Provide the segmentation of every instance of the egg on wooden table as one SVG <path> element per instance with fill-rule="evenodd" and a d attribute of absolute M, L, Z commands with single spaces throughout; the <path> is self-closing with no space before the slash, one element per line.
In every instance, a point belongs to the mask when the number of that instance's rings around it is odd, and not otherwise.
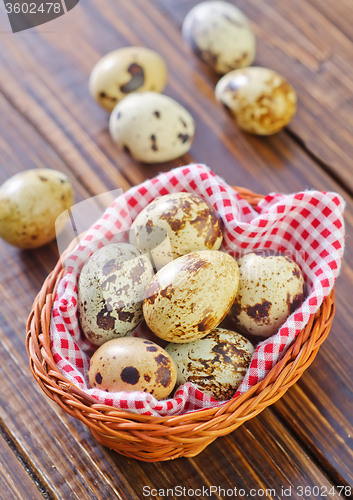
<path fill-rule="evenodd" d="M 95 252 L 85 264 L 80 274 L 78 285 L 78 310 L 80 323 L 84 334 L 94 345 L 100 345 L 114 338 L 126 336 L 136 328 L 143 319 L 142 306 L 145 290 L 153 275 L 152 265 L 147 257 L 141 254 L 137 248 L 127 243 L 109 244 Z"/>
<path fill-rule="evenodd" d="M 5 182 L 0 188 L 0 236 L 9 243 L 23 249 L 30 249 L 42 246 L 53 240 L 64 228 L 67 220 L 64 216 L 60 219 L 60 223 L 55 224 L 58 217 L 73 205 L 74 201 L 73 189 L 69 178 L 61 172 L 50 169 L 33 169 L 16 174 Z"/>
<path fill-rule="evenodd" d="M 251 342 L 236 332 L 220 328 L 215 328 L 204 337 L 195 341 L 185 344 L 171 343 L 165 348 L 176 364 L 177 372 L 177 387 L 187 382 L 191 382 L 196 385 L 198 389 L 218 400 L 226 400 L 232 397 L 241 383 L 250 364 L 251 358 L 254 352 L 254 348 Z"/>
<path fill-rule="evenodd" d="M 305 281 L 300 268 L 288 255 L 281 255 L 264 250 L 250 253 L 243 256 L 238 261 L 240 275 L 238 292 L 236 298 L 229 314 L 230 318 L 238 331 L 247 334 L 264 337 L 269 337 L 275 334 L 288 317 L 303 303 L 305 294 Z"/>
<path fill-rule="evenodd" d="M 130 235 L 130 242 L 137 245 L 143 253 L 151 252 L 155 266 L 158 270 L 173 259 L 194 251 L 205 250 L 218 250 L 221 245 L 223 236 L 221 227 L 221 223 L 213 206 L 200 196 L 193 193 L 176 192 L 157 198 L 143 209 L 136 218 L 133 223 Z"/>
<path fill-rule="evenodd" d="M 156 273 L 148 286 L 143 306 L 143 314 L 149 328 L 159 337 L 170 342 L 179 343 L 189 342 L 205 336 L 214 328 L 218 326 L 224 318 L 232 305 L 238 289 L 239 273 L 235 259 L 223 252 L 204 250 L 184 255 L 169 263 Z"/>
<path fill-rule="evenodd" d="M 177 158 L 189 151 L 193 141 L 195 130 L 195 123 L 189 112 L 180 104 L 170 97 L 153 92 L 143 92 L 129 95 L 122 100 L 114 109 L 110 117 L 109 128 L 112 139 L 119 148 L 130 154 L 136 160 L 147 163 L 155 163 L 167 161 Z"/>
<path fill-rule="evenodd" d="M 108 341 L 96 350 L 91 359 L 88 374 L 90 388 L 98 388 L 107 392 L 130 391 L 141 391 L 151 393 L 157 400 L 166 398 L 173 390 L 176 380 L 176 369 L 174 361 L 164 349 L 151 341 L 140 338 L 126 337 Z"/>
<path fill-rule="evenodd" d="M 240 128 L 244 131 L 259 135 L 270 135 L 278 132 L 291 121 L 296 111 L 297 96 L 294 90 L 287 80 L 273 70 L 261 67 L 250 67 L 232 71 L 221 78 L 216 87 L 215 92 L 216 97 L 231 114 Z"/>
<path fill-rule="evenodd" d="M 196 55 L 213 69 L 217 74 L 224 74 L 234 69 L 249 66 L 253 61 L 255 57 L 256 45 L 256 40 L 253 32 L 246 17 L 240 10 L 230 3 L 221 1 L 201 2 L 190 10 L 183 22 L 182 31 L 183 37 L 191 47 Z"/>
<path fill-rule="evenodd" d="M 165 63 L 161 56 L 154 51 L 144 47 L 124 47 L 111 52 L 100 59 L 93 69 L 90 76 L 89 85 L 90 92 L 100 105 L 111 112 L 118 102 L 131 93 L 149 91 L 162 92 L 165 86 L 167 78 L 167 68 Z"/>

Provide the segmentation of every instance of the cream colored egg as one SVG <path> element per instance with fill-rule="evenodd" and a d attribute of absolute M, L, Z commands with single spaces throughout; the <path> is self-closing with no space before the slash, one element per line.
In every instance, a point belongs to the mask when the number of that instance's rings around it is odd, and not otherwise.
<path fill-rule="evenodd" d="M 119 148 L 129 153 L 137 160 L 142 162 L 151 163 L 168 161 L 180 157 L 190 149 L 194 137 L 195 129 L 195 123 L 189 112 L 181 105 L 170 97 L 153 92 L 144 92 L 132 94 L 123 99 L 114 109 L 111 115 L 109 126 L 111 137 Z"/>
<path fill-rule="evenodd" d="M 286 320 L 303 302 L 305 291 L 305 282 L 300 268 L 289 256 L 260 252 L 247 254 L 238 260 L 240 276 L 238 293 L 231 310 L 230 316 L 237 329 L 243 333 L 264 337 L 268 337 L 274 335 Z"/>
<path fill-rule="evenodd" d="M 125 243 L 118 243 L 105 246 L 93 254 L 84 266 L 80 274 L 78 286 L 78 308 L 80 323 L 85 336 L 95 345 L 100 345 L 114 338 L 126 336 L 136 328 L 143 319 L 142 306 L 145 290 L 153 275 L 153 268 L 148 258 L 140 253 L 136 247 Z"/>
<path fill-rule="evenodd" d="M 130 243 L 136 243 L 143 253 L 151 252 L 155 266 L 158 270 L 173 259 L 194 251 L 203 250 L 218 250 L 222 242 L 222 237 L 221 223 L 213 206 L 200 196 L 192 193 L 177 192 L 157 198 L 141 211 L 134 221 L 130 235 Z"/>
<path fill-rule="evenodd" d="M 126 392 L 138 391 L 147 392 L 153 395 L 158 400 L 166 398 L 173 390 L 176 380 L 176 367 L 169 354 L 161 347 L 151 341 L 139 338 L 127 337 L 111 340 L 98 348 L 91 358 L 88 373 L 90 388 L 97 388 L 109 392 L 128 391 Z"/>
<path fill-rule="evenodd" d="M 144 317 L 149 328 L 159 337 L 170 342 L 181 343 L 193 341 L 204 336 L 221 323 L 232 305 L 238 289 L 239 273 L 237 263 L 231 256 L 219 251 L 204 250 L 188 254 L 178 258 L 165 266 L 156 274 L 147 288 L 143 308 Z"/>
<path fill-rule="evenodd" d="M 6 181 L 0 188 L 0 236 L 9 243 L 24 249 L 36 248 L 45 245 L 54 239 L 64 227 L 67 219 L 63 217 L 60 225 L 55 226 L 56 219 L 74 203 L 74 195 L 72 186 L 68 177 L 61 172 L 50 169 L 35 169 L 25 171 L 15 175 Z"/>
<path fill-rule="evenodd" d="M 291 121 L 296 111 L 297 96 L 293 88 L 281 75 L 270 69 L 259 67 L 251 67 L 233 71 L 224 76 L 218 83 L 215 91 L 216 97 L 229 111 L 240 128 L 248 132 L 259 135 L 270 135 L 279 131 Z"/>
<path fill-rule="evenodd" d="M 167 76 L 167 68 L 165 63 L 161 56 L 154 51 L 143 47 L 125 47 L 109 53 L 102 58 L 95 66 L 92 71 L 89 82 L 89 87 L 91 95 L 95 98 L 100 105 L 109 111 L 112 111 L 116 104 L 127 95 L 134 92 L 140 92 L 149 91 L 162 92 L 166 84 Z"/>
<path fill-rule="evenodd" d="M 232 398 L 244 378 L 254 352 L 254 348 L 250 341 L 239 334 L 226 329 L 215 328 L 203 338 L 186 344 L 177 344 L 171 343 L 165 348 L 176 364 L 177 372 L 177 387 L 187 382 L 191 382 L 196 385 L 198 389 L 218 400 L 227 400 Z"/>
<path fill-rule="evenodd" d="M 183 23 L 182 30 L 183 37 L 191 47 L 195 54 L 212 68 L 219 74 L 224 74 L 234 69 L 245 67 L 250 65 L 253 61 L 255 57 L 256 47 L 256 39 L 246 17 L 240 10 L 230 3 L 221 1 L 211 1 L 197 4 L 187 15 Z"/>

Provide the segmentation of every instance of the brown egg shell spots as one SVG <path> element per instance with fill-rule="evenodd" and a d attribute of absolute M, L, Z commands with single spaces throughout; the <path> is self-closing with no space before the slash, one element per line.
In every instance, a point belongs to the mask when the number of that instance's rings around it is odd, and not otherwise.
<path fill-rule="evenodd" d="M 0 186 L 0 236 L 9 243 L 23 249 L 37 248 L 46 244 L 53 240 L 64 228 L 68 219 L 67 209 L 71 207 L 74 202 L 74 195 L 71 183 L 67 176 L 61 172 L 55 170 L 43 168 L 39 169 L 32 169 L 16 174 L 8 179 L 5 183 Z"/>
<path fill-rule="evenodd" d="M 229 315 L 237 330 L 243 333 L 258 336 L 266 337 L 274 335 L 289 316 L 303 303 L 305 296 L 305 282 L 299 266 L 287 255 L 274 252 L 264 254 L 262 250 L 248 254 L 239 260 L 240 278 L 239 290 Z M 270 273 L 268 282 L 261 274 L 256 280 L 251 276 L 246 277 L 244 273 L 249 272 L 248 264 L 250 258 L 260 272 Z M 268 268 L 264 267 L 266 259 L 269 264 Z"/>
<path fill-rule="evenodd" d="M 200 196 L 190 193 L 173 193 L 159 198 L 155 200 L 142 210 L 133 223 L 134 232 L 130 233 L 130 242 L 138 245 L 143 253 L 156 249 L 164 239 L 169 239 L 169 244 L 165 242 L 165 252 L 154 258 L 157 269 L 174 259 L 190 252 L 201 250 L 218 250 L 223 239 L 222 225 L 213 206 Z"/>
<path fill-rule="evenodd" d="M 133 331 L 143 319 L 142 310 L 142 302 L 145 289 L 153 275 L 152 265 L 146 257 L 141 255 L 137 248 L 125 243 L 120 243 L 106 246 L 94 253 L 84 266 L 79 277 L 78 310 L 79 321 L 85 336 L 96 345 L 100 345 L 113 338 L 126 335 Z"/>
<path fill-rule="evenodd" d="M 165 95 L 154 92 L 133 92 L 120 101 L 113 110 L 109 122 L 109 130 L 112 138 L 119 148 L 127 152 L 138 161 L 146 163 L 154 163 L 163 162 L 175 159 L 186 153 L 191 147 L 195 132 L 195 121 L 188 111 L 183 106 L 173 99 Z"/>
<path fill-rule="evenodd" d="M 95 98 L 100 105 L 111 112 L 118 102 L 122 100 L 125 96 L 135 92 L 148 91 L 153 91 L 162 92 L 166 83 L 167 73 L 167 69 L 163 60 L 159 54 L 144 47 L 125 47 L 109 53 L 99 60 L 93 69 L 90 77 L 89 86 L 91 95 Z"/>
<path fill-rule="evenodd" d="M 276 133 L 289 123 L 295 114 L 297 98 L 293 87 L 280 75 L 271 69 L 253 66 L 253 67 L 240 69 L 230 72 L 219 81 L 216 87 L 216 97 L 226 108 L 231 114 L 240 128 L 248 132 L 260 135 L 270 135 Z"/>
<path fill-rule="evenodd" d="M 226 400 L 232 397 L 239 386 L 245 375 L 251 359 L 254 349 L 251 343 L 237 333 L 219 328 L 215 328 L 206 336 L 189 344 L 171 344 L 166 348 L 173 358 L 177 366 L 177 386 L 187 382 L 192 382 L 201 390 L 206 393 L 219 400 Z"/>
<path fill-rule="evenodd" d="M 137 391 L 148 392 L 158 399 L 163 399 L 171 393 L 175 385 L 176 379 L 176 367 L 169 355 L 159 346 L 148 340 L 130 337 L 126 337 L 110 341 L 102 345 L 92 356 L 88 373 L 90 387 L 98 388 L 107 392 L 114 392 L 125 391 L 130 392 Z"/>
<path fill-rule="evenodd" d="M 238 281 L 238 266 L 233 258 L 221 252 L 211 251 L 202 251 L 192 253 L 179 258 L 165 266 L 155 275 L 147 289 L 143 309 L 145 319 L 150 329 L 158 336 L 168 341 L 180 343 L 188 342 L 204 336 L 222 321 L 232 305 L 237 291 Z"/>
<path fill-rule="evenodd" d="M 201 2 L 189 11 L 183 22 L 182 31 L 183 37 L 190 46 L 195 55 L 209 66 L 217 73 L 221 75 L 240 67 L 249 66 L 252 62 L 255 56 L 256 42 L 255 38 L 244 14 L 232 4 L 224 2 Z"/>

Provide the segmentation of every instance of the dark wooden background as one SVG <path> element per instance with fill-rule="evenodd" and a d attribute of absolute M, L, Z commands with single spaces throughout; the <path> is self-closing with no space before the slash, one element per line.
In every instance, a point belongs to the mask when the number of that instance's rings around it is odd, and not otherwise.
<path fill-rule="evenodd" d="M 327 488 L 327 498 L 339 498 L 339 486 L 346 486 L 340 497 L 349 497 L 349 485 L 353 487 L 353 317 L 352 308 L 353 246 L 352 242 L 353 210 L 353 1 L 342 0 L 232 0 L 249 17 L 258 39 L 256 63 L 280 71 L 294 86 L 299 96 L 299 110 L 289 128 L 270 138 L 255 137 L 240 132 L 214 98 L 215 76 L 193 56 L 181 39 L 180 28 L 183 18 L 197 0 L 81 0 L 78 6 L 66 15 L 46 25 L 15 35 L 11 33 L 3 4 L 0 10 L 0 183 L 19 171 L 37 167 L 56 168 L 68 174 L 74 186 L 77 201 L 119 187 L 124 190 L 162 171 L 194 161 L 204 162 L 231 184 L 242 185 L 263 194 L 273 191 L 288 193 L 308 188 L 338 191 L 346 200 L 347 245 L 341 275 L 337 282 L 337 312 L 331 332 L 314 362 L 295 386 L 278 402 L 228 436 L 218 439 L 196 458 L 149 464 L 126 458 L 97 444 L 87 427 L 64 413 L 43 394 L 30 374 L 25 348 L 25 323 L 34 298 L 58 257 L 55 243 L 37 250 L 24 252 L 0 242 L 0 500 L 59 499 L 142 499 L 144 486 L 166 488 L 181 485 L 191 489 L 214 484 L 223 488 L 276 488 L 275 498 L 284 498 L 280 489 L 292 487 L 291 498 L 315 498 L 314 486 Z M 190 153 L 173 162 L 149 166 L 136 163 L 115 148 L 108 133 L 108 114 L 90 98 L 87 84 L 91 68 L 106 52 L 127 45 L 142 45 L 157 50 L 167 61 L 170 73 L 166 93 L 181 102 L 196 119 L 196 138 Z M 302 496 L 300 486 L 309 488 Z"/>

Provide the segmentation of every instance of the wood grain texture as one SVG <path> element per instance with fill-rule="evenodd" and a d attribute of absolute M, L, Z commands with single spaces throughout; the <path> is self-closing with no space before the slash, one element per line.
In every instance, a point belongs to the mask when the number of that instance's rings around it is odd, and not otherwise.
<path fill-rule="evenodd" d="M 115 498 L 141 500 L 144 486 L 151 488 L 173 488 L 178 485 L 195 489 L 216 485 L 222 488 L 262 488 L 275 489 L 276 493 L 272 498 L 281 498 L 281 488 L 298 487 L 304 484 L 313 487 L 318 485 L 331 489 L 333 485 L 293 438 L 273 412 L 267 411 L 229 436 L 219 439 L 204 451 L 202 455 L 193 459 L 182 459 L 165 463 L 147 464 L 123 457 L 100 446 L 91 435 L 87 427 L 64 413 L 43 394 L 30 374 L 24 343 L 25 323 L 32 302 L 44 279 L 56 262 L 56 251 L 54 243 L 40 249 L 26 252 L 20 251 L 0 241 L 0 274 L 1 278 L 0 297 L 7 305 L 0 312 L 0 377 L 2 381 L 2 389 L 0 393 L 0 425 L 12 438 L 28 467 L 42 486 L 47 498 L 58 499 L 108 499 Z M 32 147 L 32 160 L 26 162 L 27 167 L 46 166 L 65 171 L 66 167 L 51 147 L 47 145 L 31 125 L 26 122 L 2 96 L 0 100 L 0 135 L 4 139 L 0 163 L 16 171 L 23 169 L 22 162 L 26 152 Z M 82 198 L 87 195 L 78 182 L 72 177 L 77 197 Z M 4 167 L 3 176 L 13 172 Z M 214 499 L 223 497 L 215 494 Z M 11 151 L 11 162 L 8 155 Z"/>
<path fill-rule="evenodd" d="M 43 497 L 40 491 L 27 473 L 23 466 L 19 461 L 15 454 L 12 452 L 3 436 L 0 436 L 0 498 L 5 500 L 9 499 L 14 500 L 43 500 Z"/>
<path fill-rule="evenodd" d="M 30 376 L 24 347 L 25 321 L 35 295 L 56 261 L 57 251 L 54 244 L 32 252 L 19 252 L 0 241 L 0 300 L 7 306 L 0 308 L 1 372 L 4 388 L 0 396 L 0 416 L 52 498 L 112 498 L 141 499 L 142 485 L 172 487 L 182 477 L 182 484 L 191 487 L 214 484 L 242 487 L 269 487 L 330 484 L 337 481 L 353 484 L 352 434 L 353 424 L 353 381 L 350 292 L 353 280 L 353 252 L 351 236 L 353 232 L 353 200 L 305 153 L 286 131 L 267 139 L 241 134 L 213 98 L 214 76 L 192 56 L 182 41 L 178 27 L 192 1 L 163 0 L 157 9 L 151 0 L 123 0 L 100 3 L 85 0 L 69 14 L 45 27 L 35 29 L 35 36 L 28 33 L 1 36 L 0 90 L 7 97 L 0 100 L 0 182 L 22 169 L 46 166 L 64 171 L 73 179 L 77 200 L 118 187 L 126 188 L 160 172 L 191 161 L 204 162 L 231 184 L 243 185 L 263 194 L 271 191 L 290 192 L 310 188 L 339 191 L 347 200 L 346 218 L 348 235 L 344 266 L 337 284 L 337 314 L 330 334 L 312 366 L 293 389 L 276 405 L 229 436 L 217 440 L 198 457 L 161 464 L 144 464 L 124 458 L 99 446 L 84 425 L 67 416 L 43 395 Z M 145 45 L 158 51 L 167 59 L 170 73 L 166 92 L 186 106 L 196 118 L 197 135 L 190 153 L 180 159 L 160 165 L 141 165 L 115 149 L 107 131 L 108 115 L 89 96 L 87 86 L 88 76 L 95 62 L 108 51 L 129 44 Z M 305 15 L 301 21 L 306 27 L 299 35 L 297 7 L 293 5 L 293 28 L 289 23 L 290 11 L 284 15 L 283 4 L 251 0 L 239 4 L 254 22 L 262 47 L 258 54 L 258 63 L 271 66 L 286 75 L 300 92 L 301 107 L 291 130 L 312 148 L 306 137 L 310 137 L 326 162 L 332 156 L 342 162 L 341 174 L 350 190 L 348 157 L 350 153 L 342 139 L 341 110 L 334 117 L 332 110 L 337 101 L 332 88 L 328 107 L 315 99 L 314 90 L 322 93 L 321 73 L 317 70 L 321 52 L 317 49 L 328 40 L 322 34 L 311 40 L 317 30 L 316 23 L 323 23 L 332 38 L 327 1 L 320 21 L 309 20 L 316 27 L 311 34 Z M 346 52 L 341 53 L 342 65 L 347 65 L 351 56 Z M 319 9 L 319 2 L 305 2 L 311 9 Z M 335 150 L 330 144 L 340 134 Z M 167 9 L 173 23 L 160 10 Z M 283 34 L 282 16 L 287 16 Z M 346 38 L 346 27 L 339 27 Z M 1 18 L 0 29 L 7 26 Z M 346 77 L 341 85 L 349 86 Z M 279 40 L 286 42 L 281 49 Z"/>
<path fill-rule="evenodd" d="M 27 116 L 49 143 L 53 145 L 63 159 L 89 189 L 103 191 L 117 186 L 127 189 L 130 184 L 135 184 L 159 172 L 195 160 L 206 163 L 218 173 L 226 177 L 234 173 L 236 184 L 247 186 L 257 192 L 267 192 L 273 189 L 285 191 L 310 187 L 320 187 L 315 170 L 311 171 L 312 162 L 284 132 L 268 139 L 256 137 L 241 133 L 214 98 L 214 84 L 203 71 L 194 69 L 195 62 L 181 39 L 179 29 L 170 24 L 150 2 L 135 0 L 133 5 L 127 0 L 115 3 L 107 1 L 103 10 L 94 2 L 85 2 L 85 7 L 78 5 L 63 22 L 62 30 L 70 32 L 70 36 L 37 30 L 38 35 L 34 37 L 18 34 L 14 45 L 12 38 L 3 38 L 4 49 L 1 53 L 2 69 L 0 76 L 0 88 L 15 106 Z M 196 138 L 190 153 L 179 159 L 163 164 L 148 166 L 134 162 L 124 153 L 117 151 L 108 134 L 108 114 L 95 103 L 88 93 L 87 81 L 93 65 L 109 50 L 129 44 L 145 45 L 160 52 L 169 63 L 170 74 L 166 93 L 175 98 L 190 110 L 196 121 Z M 93 31 L 102 33 L 101 37 L 92 38 Z M 53 31 L 59 21 L 53 21 Z M 24 70 L 27 76 L 21 79 Z"/>
<path fill-rule="evenodd" d="M 29 252 L 18 251 L 0 240 L 0 273 L 1 279 L 0 298 L 7 303 L 0 315 L 0 376 L 2 381 L 2 390 L 0 394 L 0 421 L 14 441 L 48 497 L 55 499 L 77 498 L 82 499 L 105 499 L 116 498 L 140 500 L 144 485 L 149 488 L 172 488 L 180 484 L 186 488 L 206 487 L 217 484 L 222 488 L 274 488 L 277 492 L 274 498 L 280 498 L 280 487 L 299 486 L 304 482 L 312 487 L 319 484 L 331 489 L 332 484 L 292 438 L 272 412 L 264 412 L 260 421 L 254 420 L 249 427 L 245 425 L 235 433 L 212 444 L 202 455 L 191 460 L 184 459 L 162 464 L 145 464 L 118 455 L 98 445 L 85 426 L 64 413 L 43 394 L 30 374 L 24 343 L 25 321 L 33 300 L 43 281 L 54 265 L 57 257 L 57 251 L 54 243 L 40 249 Z M 1 172 L 4 177 L 22 169 L 26 154 L 32 146 L 32 160 L 25 159 L 25 164 L 29 169 L 44 165 L 66 172 L 66 167 L 55 152 L 2 96 L 1 100 L 0 133 L 2 140 L 0 163 L 5 166 Z M 72 175 L 71 176 L 78 200 L 88 195 Z M 234 466 L 240 460 L 242 464 L 242 474 L 237 473 Z M 205 460 L 207 464 L 207 474 L 203 473 Z M 264 441 L 260 436 L 267 436 Z"/>
<path fill-rule="evenodd" d="M 326 18 L 327 22 L 329 22 L 336 27 L 337 31 L 341 32 L 349 39 L 353 41 L 352 23 L 353 13 L 353 6 L 352 2 L 345 0 L 340 0 L 334 3 L 329 0 L 310 0 L 309 3 L 322 15 Z"/>
<path fill-rule="evenodd" d="M 300 0 L 293 2 L 278 0 L 270 2 L 258 0 L 234 0 L 230 2 L 238 7 L 248 16 L 257 38 L 257 53 L 253 65 L 269 67 L 277 71 L 288 79 L 294 86 L 297 92 L 299 101 L 297 114 L 288 128 L 305 146 L 311 152 L 326 165 L 328 169 L 352 190 L 353 184 L 352 168 L 353 140 L 353 103 L 352 99 L 353 85 L 353 44 L 351 27 L 353 19 L 352 3 L 345 0 L 338 0 L 334 2 L 327 0 Z M 198 0 L 154 0 L 173 20 L 179 28 L 187 12 L 198 3 Z M 204 70 L 205 65 L 198 63 L 195 56 L 189 52 L 195 64 Z M 210 83 L 217 80 L 208 69 Z"/>

